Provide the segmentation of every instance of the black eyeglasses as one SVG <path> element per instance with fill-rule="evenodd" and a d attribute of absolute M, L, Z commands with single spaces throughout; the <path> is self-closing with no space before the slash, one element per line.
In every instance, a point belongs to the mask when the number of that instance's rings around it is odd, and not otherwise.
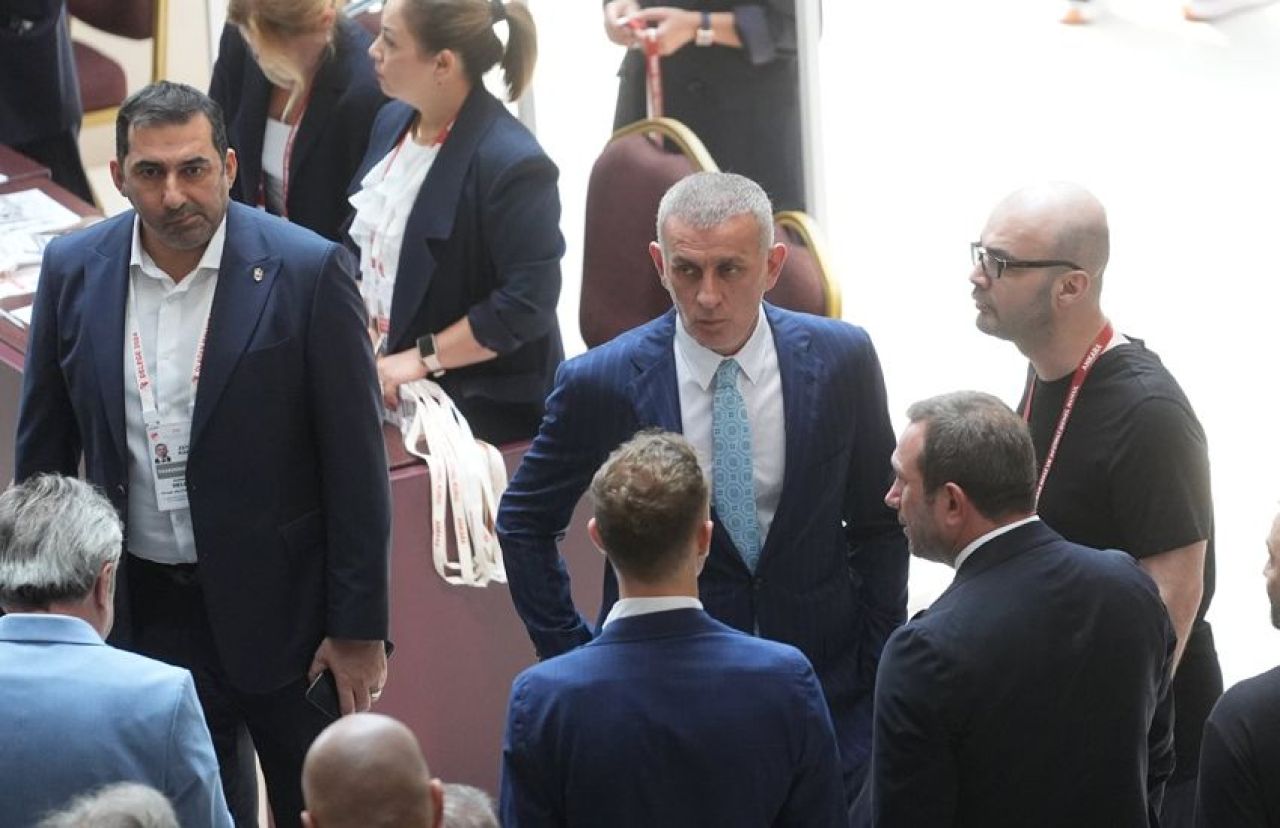
<path fill-rule="evenodd" d="M 979 242 L 971 242 L 971 257 L 973 265 L 980 265 L 984 274 L 989 280 L 999 280 L 1006 269 L 1030 269 L 1054 267 L 1066 267 L 1076 270 L 1086 270 L 1080 266 L 1070 261 L 1062 260 L 1023 260 L 1001 257 L 991 252 Z"/>

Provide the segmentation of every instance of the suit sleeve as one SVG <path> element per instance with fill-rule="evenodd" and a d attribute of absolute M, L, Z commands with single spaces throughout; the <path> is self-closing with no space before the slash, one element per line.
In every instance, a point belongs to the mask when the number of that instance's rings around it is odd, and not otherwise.
<path fill-rule="evenodd" d="M 781 52 L 794 55 L 797 47 L 795 0 L 767 0 L 763 2 L 739 5 L 733 8 L 736 28 L 748 61 L 753 65 L 757 66 L 774 62 Z"/>
<path fill-rule="evenodd" d="M 164 766 L 165 780 L 164 793 L 173 805 L 180 822 L 183 826 L 211 826 L 215 828 L 231 828 L 233 824 L 224 796 L 217 760 L 191 675 L 185 675 L 172 718 L 168 752 Z"/>
<path fill-rule="evenodd" d="M 559 228 L 560 206 L 557 186 L 558 170 L 547 157 L 539 155 L 521 161 L 500 173 L 485 198 L 483 224 L 497 277 L 497 287 L 467 313 L 476 341 L 499 354 L 511 353 L 525 343 L 545 335 L 557 326 L 557 306 L 561 285 L 560 261 L 565 248 Z"/>
<path fill-rule="evenodd" d="M 527 676 L 519 676 L 512 689 L 504 738 L 500 790 L 500 808 L 501 824 L 506 828 L 529 828 L 533 826 L 560 826 L 563 822 L 562 808 L 557 807 L 557 791 L 551 775 L 556 769 L 555 756 L 541 756 L 532 741 L 527 709 L 529 692 Z"/>
<path fill-rule="evenodd" d="M 832 722 L 822 689 L 812 668 L 806 661 L 799 674 L 799 696 L 795 708 L 803 718 L 796 728 L 802 735 L 800 756 L 796 776 L 783 809 L 773 824 L 798 828 L 842 828 L 847 825 L 846 802 L 839 752 Z"/>
<path fill-rule="evenodd" d="M 1234 710 L 1231 693 L 1221 699 L 1205 724 L 1202 741 L 1195 816 L 1195 828 L 1264 828 L 1272 824 L 1266 812 L 1265 786 L 1275 785 L 1275 780 L 1259 780 L 1257 763 L 1250 749 L 1250 734 Z"/>
<path fill-rule="evenodd" d="M 896 632 L 886 646 L 877 679 L 872 758 L 869 783 L 873 823 L 880 828 L 928 828 L 954 825 L 958 792 L 958 768 L 952 745 L 953 723 L 946 706 L 949 695 L 962 691 L 964 678 L 958 676 L 924 630 L 910 625 Z"/>
<path fill-rule="evenodd" d="M 322 266 L 313 297 L 307 341 L 308 386 L 324 495 L 327 541 L 326 636 L 368 640 L 385 639 L 388 631 L 390 500 L 387 460 L 381 426 L 381 403 L 370 341 L 365 331 L 365 311 L 354 280 L 354 262 L 346 249 L 330 244 Z"/>
<path fill-rule="evenodd" d="M 23 385 L 16 431 L 15 458 L 15 481 L 20 482 L 38 473 L 54 473 L 73 477 L 78 476 L 82 445 L 82 440 L 60 363 L 58 350 L 59 332 L 58 308 L 66 273 L 61 254 L 66 244 L 65 240 L 57 240 L 46 249 L 33 310 L 23 371 Z"/>
<path fill-rule="evenodd" d="M 600 389 L 598 379 L 582 376 L 577 362 L 563 363 L 557 373 L 555 387 L 547 400 L 545 417 L 539 432 L 502 498 L 497 523 L 511 597 L 541 659 L 564 653 L 592 639 L 592 632 L 573 604 L 569 575 L 557 546 L 590 479 L 615 444 L 606 430 L 621 417 Z"/>

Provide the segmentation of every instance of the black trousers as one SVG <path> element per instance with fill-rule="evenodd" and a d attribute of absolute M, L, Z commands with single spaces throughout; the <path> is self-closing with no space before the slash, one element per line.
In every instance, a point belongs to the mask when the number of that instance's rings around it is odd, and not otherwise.
<path fill-rule="evenodd" d="M 299 826 L 302 807 L 301 768 L 308 747 L 330 720 L 305 700 L 306 675 L 268 694 L 248 694 L 237 689 L 226 676 L 212 636 L 196 565 L 161 565 L 131 556 L 127 559 L 132 617 L 132 646 L 137 652 L 191 670 L 217 754 L 226 801 L 238 828 L 257 827 L 258 798 L 254 756 L 255 748 L 265 777 L 270 807 L 277 828 Z"/>

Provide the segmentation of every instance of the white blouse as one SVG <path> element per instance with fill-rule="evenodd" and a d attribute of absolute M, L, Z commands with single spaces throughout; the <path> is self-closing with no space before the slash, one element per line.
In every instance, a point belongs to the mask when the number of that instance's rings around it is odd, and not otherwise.
<path fill-rule="evenodd" d="M 361 182 L 361 189 L 348 199 L 356 211 L 349 233 L 360 249 L 361 290 L 371 321 L 375 321 L 383 338 L 388 331 L 392 300 L 406 224 L 427 174 L 439 151 L 440 144 L 424 147 L 415 142 L 407 135 L 381 160 L 371 168 Z"/>
<path fill-rule="evenodd" d="M 273 213 L 280 215 L 284 213 L 284 186 L 286 149 L 291 129 L 290 125 L 279 120 L 268 118 L 265 127 L 262 154 L 262 169 L 265 174 L 265 192 L 267 205 Z"/>

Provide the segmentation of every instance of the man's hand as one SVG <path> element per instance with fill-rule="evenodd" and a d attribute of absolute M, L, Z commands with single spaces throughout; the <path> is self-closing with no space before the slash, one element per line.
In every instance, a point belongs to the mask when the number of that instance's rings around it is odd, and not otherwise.
<path fill-rule="evenodd" d="M 387 677 L 387 664 L 384 642 L 380 640 L 364 640 L 325 638 L 317 650 L 308 672 L 308 682 L 313 681 L 326 668 L 332 671 L 335 678 L 340 709 L 343 716 L 355 712 L 366 712 L 381 693 Z"/>
<path fill-rule="evenodd" d="M 401 384 L 425 378 L 427 374 L 427 369 L 416 349 L 409 349 L 393 355 L 380 357 L 377 361 L 377 370 L 385 405 L 390 409 L 397 408 L 399 400 L 398 389 Z"/>
<path fill-rule="evenodd" d="M 658 43 L 660 56 L 666 57 L 678 51 L 694 41 L 697 31 L 701 24 L 701 16 L 698 12 L 669 7 L 655 7 L 647 9 L 638 10 L 631 15 L 631 19 L 640 21 L 646 26 L 655 26 L 654 35 Z"/>
<path fill-rule="evenodd" d="M 627 22 L 628 17 L 639 12 L 640 8 L 637 0 L 612 0 L 604 5 L 604 25 L 607 36 L 611 42 L 631 48 L 636 45 L 637 41 L 635 32 Z"/>

